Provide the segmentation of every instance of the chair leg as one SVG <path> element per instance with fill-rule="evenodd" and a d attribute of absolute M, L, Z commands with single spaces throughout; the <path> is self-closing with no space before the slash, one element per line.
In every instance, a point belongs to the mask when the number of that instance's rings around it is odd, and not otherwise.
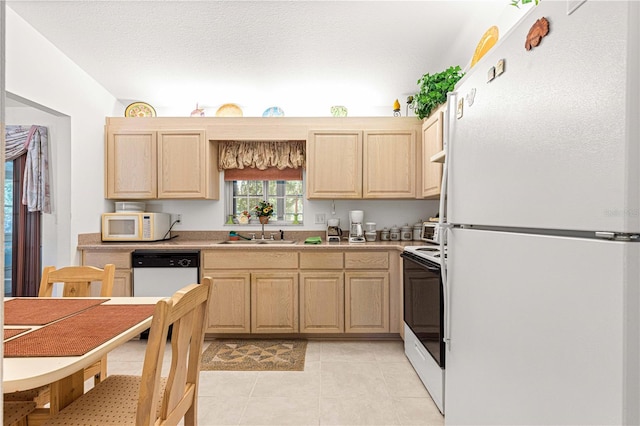
<path fill-rule="evenodd" d="M 100 371 L 98 375 L 94 376 L 94 385 L 96 385 L 107 378 L 107 355 L 106 355 L 101 359 L 100 364 Z"/>

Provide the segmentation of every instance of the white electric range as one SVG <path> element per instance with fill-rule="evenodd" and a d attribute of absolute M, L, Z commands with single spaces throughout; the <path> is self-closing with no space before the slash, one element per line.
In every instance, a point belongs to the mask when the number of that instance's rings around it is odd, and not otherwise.
<path fill-rule="evenodd" d="M 444 292 L 441 275 L 442 254 L 440 245 L 433 244 L 422 246 L 406 246 L 401 256 L 403 260 L 404 331 L 404 346 L 406 355 L 440 411 L 444 414 L 445 358 L 444 323 Z"/>

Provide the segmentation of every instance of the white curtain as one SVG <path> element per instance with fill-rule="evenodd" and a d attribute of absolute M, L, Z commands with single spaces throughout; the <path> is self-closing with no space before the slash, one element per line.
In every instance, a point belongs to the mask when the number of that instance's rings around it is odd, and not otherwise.
<path fill-rule="evenodd" d="M 8 125 L 5 131 L 5 139 L 6 143 L 5 152 L 6 161 L 11 161 L 26 153 L 26 164 L 23 179 L 23 191 L 22 204 L 26 205 L 29 212 L 40 211 L 44 213 L 51 213 L 48 150 L 48 131 L 46 127 L 40 126 L 14 126 Z"/>

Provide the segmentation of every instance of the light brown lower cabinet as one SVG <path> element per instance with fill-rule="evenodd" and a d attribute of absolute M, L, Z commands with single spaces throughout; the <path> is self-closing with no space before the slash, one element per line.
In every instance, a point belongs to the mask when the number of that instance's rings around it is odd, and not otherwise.
<path fill-rule="evenodd" d="M 251 316 L 250 301 L 250 274 L 237 272 L 217 272 L 208 270 L 204 270 L 203 275 L 213 278 L 213 285 L 211 290 L 208 315 L 207 331 L 221 333 L 250 333 L 250 320 Z"/>
<path fill-rule="evenodd" d="M 389 272 L 356 272 L 346 271 L 345 276 L 345 333 L 384 333 L 389 332 Z"/>
<path fill-rule="evenodd" d="M 131 258 L 131 250 L 83 250 L 82 255 L 82 265 L 87 266 L 92 266 L 102 268 L 107 264 L 114 264 L 116 268 L 112 295 L 115 297 L 132 297 L 132 281 Z M 91 295 L 96 297 L 100 294 L 98 285 L 92 285 L 91 290 Z"/>
<path fill-rule="evenodd" d="M 248 272 L 244 273 L 236 271 L 224 272 L 216 272 L 204 269 L 203 275 L 213 278 L 213 285 L 210 296 L 207 332 L 214 333 L 295 333 L 299 331 L 298 324 L 298 274 L 291 272 L 280 273 L 264 272 Z"/>
<path fill-rule="evenodd" d="M 293 272 L 289 273 L 281 272 L 276 273 L 268 272 L 251 273 L 251 332 L 256 333 L 295 333 L 299 332 L 298 319 L 298 274 Z"/>
<path fill-rule="evenodd" d="M 390 297 L 390 270 L 396 270 L 398 265 L 392 264 L 390 252 L 385 250 L 377 251 L 261 251 L 243 252 L 240 257 L 238 250 L 230 251 L 203 251 L 203 276 L 213 277 L 213 286 L 209 308 L 207 333 L 262 333 L 267 334 L 288 333 L 323 334 L 331 335 L 345 333 L 397 333 L 399 327 L 395 325 L 399 310 L 390 306 L 400 302 L 396 296 Z M 389 326 L 393 318 L 394 326 Z"/>
<path fill-rule="evenodd" d="M 336 272 L 326 272 L 317 271 L 313 272 L 300 272 L 300 333 L 344 333 L 344 275 L 342 271 Z"/>

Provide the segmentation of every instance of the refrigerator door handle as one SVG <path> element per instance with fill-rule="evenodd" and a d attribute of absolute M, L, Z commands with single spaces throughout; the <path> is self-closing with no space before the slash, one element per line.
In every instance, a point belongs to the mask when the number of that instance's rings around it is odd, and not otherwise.
<path fill-rule="evenodd" d="M 454 111 L 457 104 L 457 92 L 449 92 L 447 95 L 447 105 L 444 125 L 443 128 L 443 148 L 445 152 L 445 160 L 443 166 L 439 211 L 439 221 L 438 225 L 440 232 L 440 236 L 439 240 L 441 257 L 441 274 L 443 289 L 444 319 L 444 334 L 443 339 L 448 350 L 450 350 L 451 337 L 450 332 L 450 321 L 451 301 L 449 295 L 449 287 L 447 269 L 447 258 L 445 248 L 445 243 L 449 238 L 448 233 L 451 225 L 443 220 L 447 217 L 446 202 L 448 187 L 448 174 L 449 164 L 451 160 L 449 152 L 451 134 L 454 121 L 451 118 L 452 110 Z"/>

